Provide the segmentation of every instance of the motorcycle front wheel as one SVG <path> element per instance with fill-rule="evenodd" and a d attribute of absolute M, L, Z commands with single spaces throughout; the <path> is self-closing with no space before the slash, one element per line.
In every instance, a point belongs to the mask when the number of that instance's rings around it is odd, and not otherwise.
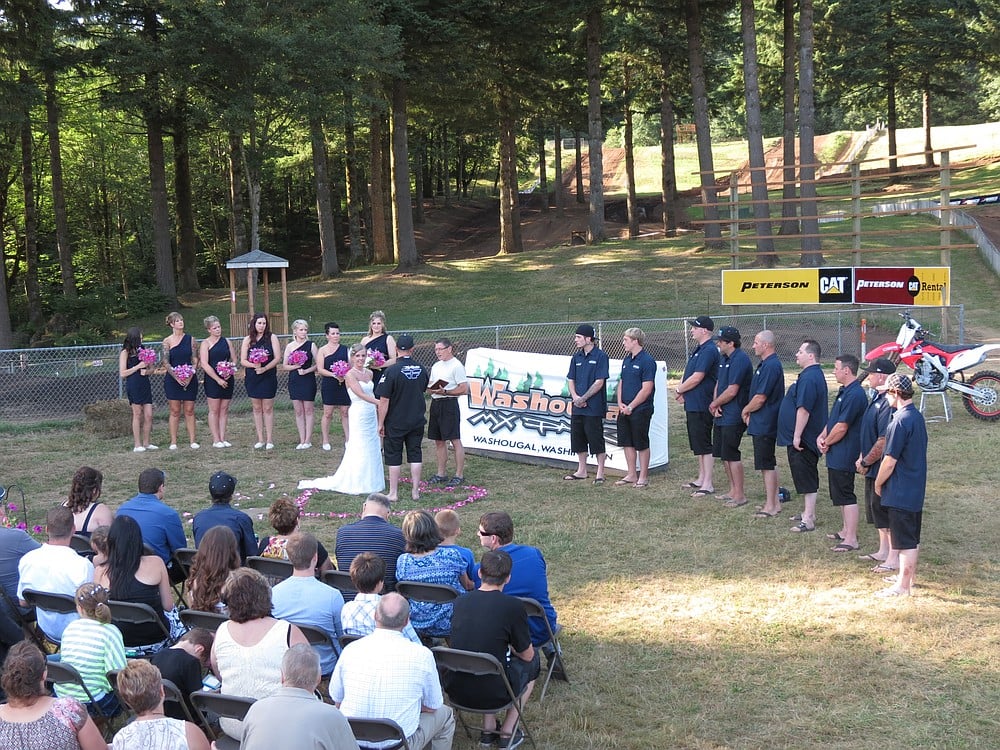
<path fill-rule="evenodd" d="M 979 397 L 963 396 L 963 402 L 968 412 L 974 417 L 986 421 L 995 421 L 1000 420 L 1000 373 L 985 370 L 977 373 L 967 381 L 968 385 L 982 392 Z"/>

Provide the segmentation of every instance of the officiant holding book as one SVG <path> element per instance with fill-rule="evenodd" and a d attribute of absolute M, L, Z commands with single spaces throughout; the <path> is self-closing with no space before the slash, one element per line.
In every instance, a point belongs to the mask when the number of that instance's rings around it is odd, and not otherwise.
<path fill-rule="evenodd" d="M 439 338 L 435 344 L 435 353 L 438 360 L 431 368 L 428 391 L 431 395 L 430 414 L 427 437 L 435 442 L 437 467 L 436 472 L 430 479 L 429 483 L 444 483 L 448 486 L 460 486 L 465 484 L 464 473 L 465 452 L 461 442 L 461 419 L 458 398 L 468 393 L 468 383 L 465 369 L 461 361 L 454 356 L 452 342 L 447 338 Z M 447 473 L 448 445 L 450 441 L 455 454 L 455 475 L 449 479 Z"/>

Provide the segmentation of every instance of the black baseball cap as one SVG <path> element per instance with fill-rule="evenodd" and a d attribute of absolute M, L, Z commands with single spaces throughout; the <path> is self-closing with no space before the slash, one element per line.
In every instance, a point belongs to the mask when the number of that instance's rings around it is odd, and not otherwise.
<path fill-rule="evenodd" d="M 589 324 L 583 323 L 578 326 L 575 332 L 577 335 L 581 335 L 588 338 L 594 339 L 596 334 L 593 326 Z"/>
<path fill-rule="evenodd" d="M 715 325 L 711 317 L 704 314 L 693 319 L 688 320 L 687 323 L 692 326 L 702 328 L 710 331 L 714 331 Z"/>
<path fill-rule="evenodd" d="M 235 490 L 236 484 L 236 479 L 226 472 L 220 471 L 212 475 L 209 482 L 209 492 L 213 498 L 224 498 L 232 496 Z"/>
<path fill-rule="evenodd" d="M 723 340 L 732 343 L 739 343 L 741 340 L 741 336 L 740 332 L 737 328 L 730 326 L 722 326 L 715 338 L 719 340 Z"/>
<path fill-rule="evenodd" d="M 884 358 L 878 358 L 869 363 L 867 367 L 863 368 L 863 371 L 869 373 L 888 374 L 892 374 L 896 372 L 896 366 L 891 360 Z"/>
<path fill-rule="evenodd" d="M 412 350 L 414 347 L 414 338 L 409 334 L 401 334 L 396 343 L 397 349 L 406 350 Z"/>

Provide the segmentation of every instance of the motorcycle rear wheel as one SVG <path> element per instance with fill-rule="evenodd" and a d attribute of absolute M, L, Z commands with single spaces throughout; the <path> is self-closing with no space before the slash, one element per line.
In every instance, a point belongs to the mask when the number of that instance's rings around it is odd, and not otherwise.
<path fill-rule="evenodd" d="M 975 399 L 970 396 L 963 396 L 963 402 L 969 414 L 978 419 L 992 422 L 1000 420 L 1000 373 L 993 371 L 985 370 L 977 373 L 966 382 L 969 386 L 987 391 L 992 395 L 987 399 Z"/>

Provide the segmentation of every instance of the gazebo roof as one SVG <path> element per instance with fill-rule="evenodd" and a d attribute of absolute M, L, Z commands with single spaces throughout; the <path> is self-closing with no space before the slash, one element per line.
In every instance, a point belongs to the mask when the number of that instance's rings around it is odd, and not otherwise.
<path fill-rule="evenodd" d="M 227 269 L 273 268 L 286 268 L 290 265 L 287 260 L 278 256 L 273 255 L 258 249 L 232 259 L 226 262 Z"/>

